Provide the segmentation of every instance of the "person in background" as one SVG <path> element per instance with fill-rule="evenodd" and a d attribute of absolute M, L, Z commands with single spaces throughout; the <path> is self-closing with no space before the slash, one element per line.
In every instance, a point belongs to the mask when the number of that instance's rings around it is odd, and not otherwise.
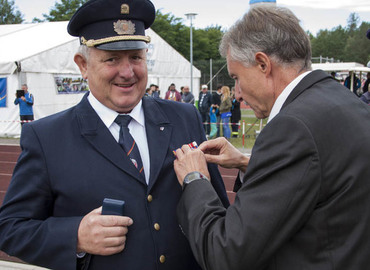
<path fill-rule="evenodd" d="M 217 91 L 212 94 L 212 100 L 211 102 L 213 107 L 215 107 L 219 108 L 219 107 L 221 103 L 221 95 L 222 95 L 221 91 L 222 85 L 218 85 L 217 87 Z M 221 125 L 220 127 L 221 119 L 219 109 L 216 115 L 217 117 L 217 127 L 218 125 L 217 133 L 217 137 L 221 136 L 220 135 L 220 133 Z"/>
<path fill-rule="evenodd" d="M 190 91 L 189 86 L 184 86 L 183 89 L 182 101 L 183 103 L 187 103 L 194 104 L 195 100 L 194 101 L 194 96 Z"/>
<path fill-rule="evenodd" d="M 21 152 L 0 211 L 0 249 L 29 263 L 56 270 L 83 269 L 136 269 L 151 270 L 166 269 L 187 270 L 192 269 L 200 270 L 176 218 L 176 206 L 182 191 L 176 180 L 173 164 L 175 157 L 173 151 L 185 143 L 196 142 L 198 145 L 206 139 L 199 113 L 193 105 L 147 97 L 143 97 L 148 80 L 147 57 L 147 44 L 151 40 L 144 32 L 155 20 L 155 7 L 149 0 L 90 0 L 80 7 L 69 21 L 68 32 L 73 36 L 79 37 L 81 45 L 74 58 L 84 78 L 88 80 L 90 92 L 86 93 L 79 104 L 67 110 L 24 125 L 21 137 Z M 210 164 L 214 186 L 227 208 L 229 204 L 224 185 L 215 164 Z M 102 206 L 104 198 L 124 201 L 124 205 L 119 214 L 113 215 Z"/>
<path fill-rule="evenodd" d="M 230 93 L 230 88 L 227 86 L 223 86 L 221 89 L 222 94 L 221 98 L 221 102 L 219 110 L 220 110 L 220 114 L 222 123 L 223 137 L 227 138 L 225 139 L 230 139 L 231 135 L 229 124 L 231 113 L 232 103 Z"/>
<path fill-rule="evenodd" d="M 202 85 L 201 88 L 201 92 L 199 93 L 198 102 L 198 109 L 201 115 L 202 120 L 205 132 L 208 137 L 210 133 L 210 119 L 209 112 L 211 105 L 211 95 L 208 91 L 208 86 L 206 85 Z"/>
<path fill-rule="evenodd" d="M 145 96 L 150 97 L 152 97 L 152 92 L 151 88 L 147 88 L 145 94 Z"/>
<path fill-rule="evenodd" d="M 363 94 L 369 91 L 370 76 L 370 72 L 367 73 L 367 78 L 364 84 L 363 89 Z"/>
<path fill-rule="evenodd" d="M 168 100 L 176 101 L 181 102 L 181 96 L 180 91 L 179 93 L 176 89 L 176 87 L 174 83 L 170 83 L 172 84 L 170 85 L 168 90 L 165 95 L 165 99 Z"/>
<path fill-rule="evenodd" d="M 331 73 L 332 78 L 337 81 L 339 82 L 339 81 L 336 77 L 336 73 L 337 72 L 333 71 Z"/>
<path fill-rule="evenodd" d="M 268 118 L 268 122 L 255 141 L 250 159 L 224 138 L 219 138 L 202 143 L 197 149 L 191 149 L 186 145 L 176 151 L 177 158 L 174 164 L 179 183 L 183 186 L 183 193 L 177 209 L 178 220 L 189 241 L 195 256 L 203 269 L 221 270 L 230 269 L 254 269 L 295 270 L 299 269 L 328 270 L 368 269 L 370 264 L 370 210 L 370 167 L 368 162 L 370 150 L 370 125 L 363 122 L 370 117 L 370 108 L 322 70 L 311 70 L 311 49 L 309 35 L 301 28 L 299 19 L 289 10 L 279 6 L 261 5 L 252 8 L 224 34 L 220 47 L 221 56 L 226 57 L 229 75 L 235 80 L 236 98 L 239 102 L 248 101 L 257 118 Z M 238 180 L 235 202 L 227 209 L 223 207 L 211 185 L 212 179 L 208 180 L 207 162 L 230 168 L 237 168 L 244 173 Z"/>
<path fill-rule="evenodd" d="M 217 124 L 217 120 L 218 106 L 211 106 L 210 109 L 210 125 L 211 131 L 210 129 L 210 134 L 209 138 L 212 139 L 216 137 L 217 135 L 218 128 Z"/>
<path fill-rule="evenodd" d="M 150 85 L 150 90 L 152 94 L 152 97 L 155 98 L 160 98 L 160 94 L 159 87 L 157 85 L 153 84 Z"/>
<path fill-rule="evenodd" d="M 22 127 L 26 120 L 27 121 L 33 121 L 34 119 L 33 107 L 34 103 L 34 98 L 32 94 L 28 92 L 28 88 L 27 84 L 23 84 L 20 89 L 24 91 L 24 95 L 18 97 L 16 93 L 16 98 L 14 102 L 15 105 L 19 105 L 20 118 Z"/>
<path fill-rule="evenodd" d="M 360 100 L 361 100 L 367 104 L 370 104 L 370 92 L 367 92 L 365 93 L 360 96 Z"/>
<path fill-rule="evenodd" d="M 357 96 L 359 96 L 358 91 L 360 89 L 361 85 L 361 81 L 356 75 L 352 70 L 346 78 L 344 82 L 344 86 L 351 90 L 351 78 L 353 74 L 353 79 L 352 83 L 353 89 L 353 93 Z"/>
<path fill-rule="evenodd" d="M 239 122 L 241 119 L 241 115 L 240 102 L 236 99 L 235 94 L 235 87 L 232 87 L 231 90 L 232 107 L 231 110 L 231 117 L 232 137 L 237 138 L 239 134 L 239 128 L 240 124 Z"/>

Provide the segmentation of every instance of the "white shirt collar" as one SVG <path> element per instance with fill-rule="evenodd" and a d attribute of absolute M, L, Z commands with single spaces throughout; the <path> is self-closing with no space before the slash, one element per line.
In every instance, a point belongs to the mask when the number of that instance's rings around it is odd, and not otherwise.
<path fill-rule="evenodd" d="M 119 114 L 115 111 L 107 107 L 100 102 L 95 98 L 91 92 L 90 93 L 88 97 L 88 100 L 93 108 L 106 126 L 109 130 L 110 126 L 114 123 L 114 121 Z M 133 109 L 128 115 L 130 115 L 136 122 L 142 126 L 145 126 L 145 122 L 144 113 L 142 107 L 142 100 L 140 100 L 140 101 Z"/>
<path fill-rule="evenodd" d="M 311 72 L 312 71 L 308 71 L 303 73 L 297 77 L 290 83 L 288 85 L 282 92 L 278 97 L 275 102 L 271 110 L 270 115 L 267 122 L 268 123 L 279 113 L 282 107 L 286 100 L 293 90 L 303 78 Z"/>

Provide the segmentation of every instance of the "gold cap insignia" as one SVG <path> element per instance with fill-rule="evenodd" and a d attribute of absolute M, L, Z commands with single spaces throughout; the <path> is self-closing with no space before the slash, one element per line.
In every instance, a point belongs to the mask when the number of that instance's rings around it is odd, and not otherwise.
<path fill-rule="evenodd" d="M 129 14 L 129 11 L 130 9 L 128 4 L 122 4 L 121 7 L 121 14 Z"/>
<path fill-rule="evenodd" d="M 114 25 L 114 30 L 117 34 L 122 35 L 131 35 L 135 34 L 136 29 L 135 28 L 135 24 L 130 21 L 124 20 L 118 20 L 118 21 L 113 23 Z"/>

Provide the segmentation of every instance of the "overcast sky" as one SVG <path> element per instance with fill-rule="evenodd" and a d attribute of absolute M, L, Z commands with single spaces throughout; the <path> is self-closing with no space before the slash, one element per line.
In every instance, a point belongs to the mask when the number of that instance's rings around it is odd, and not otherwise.
<path fill-rule="evenodd" d="M 353 12 L 357 13 L 362 21 L 370 22 L 370 0 L 277 0 L 278 5 L 287 7 L 291 9 L 301 21 L 302 27 L 315 35 L 321 29 L 326 29 L 330 30 L 339 25 L 346 26 L 349 15 Z M 226 29 L 229 27 L 247 11 L 250 7 L 249 0 L 152 0 L 152 1 L 157 9 L 161 9 L 162 13 L 171 13 L 177 17 L 183 18 L 186 25 L 190 25 L 184 14 L 189 13 L 198 13 L 193 23 L 194 28 L 203 28 L 213 25 L 219 25 Z M 34 17 L 43 18 L 42 13 L 48 14 L 50 9 L 54 6 L 56 2 L 62 2 L 59 0 L 39 0 L 35 1 L 27 0 L 14 0 L 15 4 L 24 16 L 26 22 L 31 22 Z"/>

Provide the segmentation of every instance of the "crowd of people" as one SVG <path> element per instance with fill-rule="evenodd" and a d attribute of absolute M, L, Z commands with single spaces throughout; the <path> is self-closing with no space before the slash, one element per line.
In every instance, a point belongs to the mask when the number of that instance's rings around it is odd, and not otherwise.
<path fill-rule="evenodd" d="M 165 94 L 164 99 L 185 103 L 195 104 L 200 112 L 206 136 L 210 139 L 220 137 L 221 131 L 222 129 L 222 136 L 228 139 L 231 137 L 238 137 L 241 117 L 240 102 L 235 97 L 235 88 L 221 85 L 218 86 L 216 91 L 210 93 L 206 84 L 202 85 L 201 88 L 198 99 L 198 103 L 196 104 L 194 96 L 190 91 L 189 86 L 182 86 L 178 92 L 175 84 L 171 83 L 168 90 Z M 149 88 L 146 89 L 146 96 L 157 98 L 160 98 L 160 91 L 158 86 L 152 83 Z"/>

